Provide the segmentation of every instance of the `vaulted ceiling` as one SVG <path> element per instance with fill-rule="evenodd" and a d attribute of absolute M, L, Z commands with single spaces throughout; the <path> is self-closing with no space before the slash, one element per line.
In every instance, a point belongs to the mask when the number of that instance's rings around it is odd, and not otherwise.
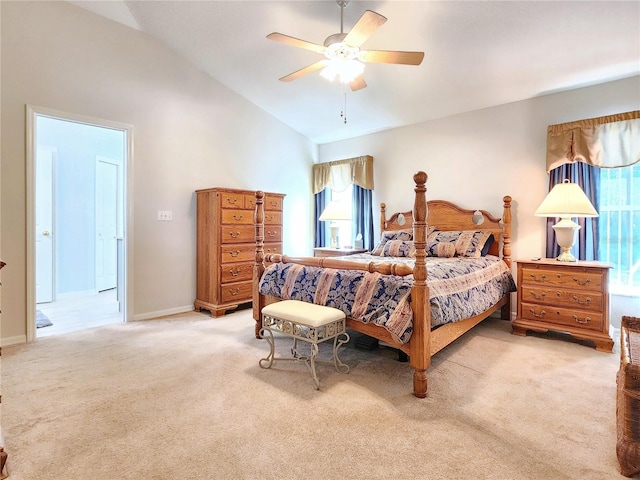
<path fill-rule="evenodd" d="M 265 39 L 270 32 L 278 32 L 319 44 L 329 35 L 340 32 L 340 9 L 334 0 L 309 1 L 71 1 L 76 5 L 142 31 L 187 59 L 212 77 L 313 141 L 320 144 L 552 93 L 640 74 L 640 1 L 351 1 L 344 10 L 344 32 L 349 31 L 366 10 L 373 10 L 389 20 L 364 43 L 363 49 L 424 51 L 425 56 L 421 66 L 367 64 L 364 74 L 368 87 L 354 92 L 326 80 L 316 72 L 286 84 L 277 79 L 322 59 L 321 54 Z M 339 116 L 346 100 L 347 124 Z"/>

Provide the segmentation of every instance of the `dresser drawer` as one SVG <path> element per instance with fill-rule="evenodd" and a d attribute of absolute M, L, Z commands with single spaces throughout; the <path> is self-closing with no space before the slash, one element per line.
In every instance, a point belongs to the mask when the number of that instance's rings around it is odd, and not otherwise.
<path fill-rule="evenodd" d="M 252 300 L 252 287 L 253 283 L 250 279 L 249 281 L 240 282 L 225 284 L 221 284 L 220 289 L 221 299 L 223 303 L 232 302 L 242 302 Z"/>
<path fill-rule="evenodd" d="M 265 244 L 264 247 L 264 253 L 267 254 L 282 254 L 283 252 L 282 244 Z"/>
<path fill-rule="evenodd" d="M 244 209 L 244 196 L 242 193 L 226 192 L 220 192 L 220 197 L 221 207 L 224 209 Z"/>
<path fill-rule="evenodd" d="M 603 314 L 599 312 L 593 312 L 552 306 L 527 303 L 521 303 L 521 315 L 523 319 L 570 327 L 577 329 L 584 329 L 589 330 L 602 331 L 603 325 Z"/>
<path fill-rule="evenodd" d="M 575 268 L 571 271 L 548 268 L 535 268 L 526 266 L 522 268 L 522 283 L 529 285 L 534 284 L 538 286 L 544 285 L 571 288 L 578 288 L 582 290 L 599 291 L 603 291 L 603 276 L 601 272 L 590 271 L 586 269 Z"/>
<path fill-rule="evenodd" d="M 282 212 L 269 211 L 265 211 L 264 216 L 264 224 L 267 225 L 282 225 Z"/>
<path fill-rule="evenodd" d="M 282 226 L 279 225 L 269 226 L 265 226 L 264 231 L 264 241 L 269 243 L 274 242 L 282 242 Z"/>
<path fill-rule="evenodd" d="M 220 275 L 221 283 L 238 282 L 238 281 L 251 280 L 253 274 L 254 262 L 248 263 L 234 263 L 222 265 L 220 267 Z"/>
<path fill-rule="evenodd" d="M 263 201 L 263 205 L 265 210 L 271 210 L 282 211 L 283 207 L 283 201 L 282 197 L 265 194 Z M 249 209 L 254 210 L 256 201 L 255 195 L 246 195 L 244 199 L 244 204 L 245 208 Z"/>
<path fill-rule="evenodd" d="M 254 212 L 249 210 L 229 209 L 223 209 L 221 215 L 223 224 L 229 224 L 236 225 L 240 224 L 249 225 L 254 225 Z"/>
<path fill-rule="evenodd" d="M 566 307 L 581 308 L 579 309 L 602 311 L 604 307 L 604 295 L 599 292 L 588 292 L 581 289 L 571 290 L 567 289 L 565 290 L 524 285 L 521 288 L 523 302 L 529 302 L 543 304 L 551 304 Z"/>
<path fill-rule="evenodd" d="M 255 227 L 252 225 L 244 225 L 240 224 L 236 226 L 221 226 L 221 241 L 223 244 L 236 243 L 246 243 L 255 241 Z"/>
<path fill-rule="evenodd" d="M 255 245 L 251 244 L 240 244 L 236 245 L 230 244 L 232 245 L 223 245 L 221 248 L 221 258 L 220 260 L 222 264 L 230 263 L 245 262 L 250 261 L 255 259 Z"/>

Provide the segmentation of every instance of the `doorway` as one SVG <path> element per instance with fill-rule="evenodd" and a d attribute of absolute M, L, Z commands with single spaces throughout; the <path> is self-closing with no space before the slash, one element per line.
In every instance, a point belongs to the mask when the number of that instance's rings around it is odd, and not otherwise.
<path fill-rule="evenodd" d="M 28 128 L 28 211 L 31 215 L 29 222 L 28 287 L 27 340 L 32 341 L 37 337 L 59 334 L 127 320 L 130 300 L 128 279 L 130 275 L 128 257 L 131 221 L 126 213 L 128 209 L 132 130 L 131 126 L 28 106 L 27 110 Z"/>

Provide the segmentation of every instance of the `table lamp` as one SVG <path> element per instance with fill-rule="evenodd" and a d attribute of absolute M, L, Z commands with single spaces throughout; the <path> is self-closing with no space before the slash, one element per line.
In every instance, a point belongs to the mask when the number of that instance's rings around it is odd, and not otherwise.
<path fill-rule="evenodd" d="M 555 185 L 534 213 L 535 216 L 560 218 L 560 221 L 553 226 L 556 236 L 556 240 L 562 251 L 557 258 L 558 261 L 574 262 L 577 259 L 571 254 L 570 250 L 575 241 L 575 234 L 581 227 L 571 219 L 574 217 L 598 217 L 597 212 L 580 186 L 566 179 L 562 182 Z"/>
<path fill-rule="evenodd" d="M 339 243 L 337 233 L 338 233 L 339 225 L 336 221 L 346 220 L 350 220 L 351 216 L 349 211 L 342 203 L 335 201 L 330 201 L 318 219 L 321 221 L 327 221 L 331 222 L 329 226 L 331 238 L 331 248 L 339 248 Z"/>

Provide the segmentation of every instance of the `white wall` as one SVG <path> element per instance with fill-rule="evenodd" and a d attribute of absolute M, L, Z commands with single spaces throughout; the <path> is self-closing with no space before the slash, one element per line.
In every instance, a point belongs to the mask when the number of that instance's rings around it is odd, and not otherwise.
<path fill-rule="evenodd" d="M 427 199 L 443 199 L 453 201 L 468 209 L 485 209 L 497 216 L 502 215 L 502 197 L 510 194 L 513 198 L 512 259 L 545 256 L 545 219 L 534 217 L 533 213 L 548 191 L 548 177 L 546 171 L 546 130 L 548 125 L 640 109 L 640 76 L 608 83 L 544 96 L 481 110 L 320 146 L 319 161 L 324 162 L 366 154 L 374 157 L 374 203 L 386 202 L 388 213 L 411 209 L 413 204 L 413 174 L 422 169 L 428 174 Z M 631 314 L 640 312 L 640 298 L 612 298 L 612 322 L 619 324 L 620 311 Z"/>
<path fill-rule="evenodd" d="M 293 254 L 307 254 L 312 248 L 311 225 L 312 199 L 310 181 L 311 164 L 317 159 L 317 146 L 140 32 L 88 12 L 67 2 L 1 2 L 1 155 L 1 258 L 8 263 L 2 272 L 2 343 L 24 341 L 26 330 L 26 235 L 25 104 L 132 125 L 134 129 L 133 229 L 134 315 L 142 317 L 175 309 L 190 308 L 195 297 L 195 189 L 219 186 L 262 190 L 285 193 L 284 249 Z M 173 222 L 157 222 L 157 210 L 173 210 Z"/>

